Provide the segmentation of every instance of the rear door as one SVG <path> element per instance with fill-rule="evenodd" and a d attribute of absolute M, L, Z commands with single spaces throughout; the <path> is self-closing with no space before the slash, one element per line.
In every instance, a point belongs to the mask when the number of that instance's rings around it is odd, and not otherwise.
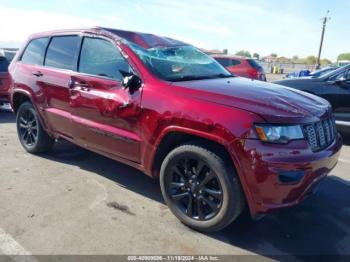
<path fill-rule="evenodd" d="M 42 94 L 42 85 L 41 78 L 37 76 L 37 72 L 43 69 L 43 65 L 46 48 L 49 41 L 49 37 L 42 37 L 30 41 L 18 61 L 14 62 L 17 63 L 11 73 L 13 78 L 17 80 L 14 83 L 14 89 L 19 88 L 22 90 L 26 90 L 30 93 Z M 38 108 L 43 108 L 45 105 L 45 97 L 42 95 L 32 96 L 35 101 L 35 105 Z M 42 116 L 42 110 L 39 110 L 40 115 Z"/>
<path fill-rule="evenodd" d="M 139 120 L 141 109 L 140 105 L 141 101 L 141 90 L 131 93 L 122 86 L 123 75 L 130 73 L 133 70 L 116 45 L 109 39 L 89 35 L 84 37 L 82 44 L 78 68 L 78 73 L 71 77 L 70 103 L 72 110 L 72 123 L 78 127 L 75 131 L 74 136 L 79 139 L 79 143 L 103 153 L 114 155 L 136 162 L 140 162 L 140 151 Z"/>
<path fill-rule="evenodd" d="M 67 138 L 73 138 L 72 134 L 74 126 L 72 125 L 71 118 L 69 84 L 72 76 L 77 67 L 78 54 L 81 41 L 81 37 L 77 35 L 67 35 L 63 36 L 53 36 L 51 39 L 47 49 L 44 64 L 45 67 L 39 69 L 34 73 L 40 81 L 46 99 L 45 112 L 47 120 L 53 131 Z"/>

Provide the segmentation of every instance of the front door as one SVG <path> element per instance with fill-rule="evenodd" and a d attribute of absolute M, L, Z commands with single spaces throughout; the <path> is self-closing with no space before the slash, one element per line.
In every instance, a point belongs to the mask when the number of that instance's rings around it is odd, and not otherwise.
<path fill-rule="evenodd" d="M 140 142 L 138 121 L 141 109 L 140 105 L 141 101 L 141 90 L 131 93 L 122 86 L 123 74 L 133 71 L 112 40 L 87 36 L 83 38 L 83 42 L 81 47 L 78 71 L 75 75 L 71 77 L 70 88 L 70 96 L 71 116 L 73 124 L 77 127 L 74 132 L 74 137 L 84 146 L 101 152 L 116 156 L 136 162 L 140 162 Z"/>
<path fill-rule="evenodd" d="M 322 96 L 331 102 L 334 114 L 338 124 L 340 123 L 349 125 L 350 124 L 350 70 L 345 70 L 333 76 L 328 80 L 325 85 L 325 90 L 327 90 L 330 97 L 330 93 L 332 95 L 331 99 L 328 97 Z M 341 123 L 343 122 L 349 122 L 349 123 Z"/>
<path fill-rule="evenodd" d="M 350 70 L 349 70 L 344 74 L 339 77 L 343 77 L 343 81 L 337 83 L 339 87 L 338 100 L 338 104 L 336 112 L 336 116 L 337 120 L 349 122 L 350 125 Z"/>

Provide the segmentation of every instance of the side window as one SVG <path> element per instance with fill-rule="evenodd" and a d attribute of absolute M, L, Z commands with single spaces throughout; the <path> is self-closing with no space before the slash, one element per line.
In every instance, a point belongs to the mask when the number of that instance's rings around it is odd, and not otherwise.
<path fill-rule="evenodd" d="M 238 60 L 233 59 L 231 60 L 232 62 L 232 66 L 238 65 L 242 63 Z"/>
<path fill-rule="evenodd" d="M 345 77 L 349 83 L 350 79 L 350 70 L 348 70 L 345 75 Z"/>
<path fill-rule="evenodd" d="M 80 37 L 76 36 L 59 36 L 57 37 L 53 37 L 49 45 L 46 56 L 45 61 L 45 66 L 53 67 L 63 69 L 76 70 L 76 66 L 77 56 L 79 48 L 80 42 Z"/>
<path fill-rule="evenodd" d="M 350 83 L 350 70 L 343 72 L 337 75 L 330 78 L 330 80 L 337 80 L 344 77 L 348 83 L 349 81 Z"/>
<path fill-rule="evenodd" d="M 40 38 L 32 40 L 28 45 L 25 50 L 22 56 L 21 61 L 24 63 L 30 64 L 43 65 L 46 47 L 49 39 L 50 38 L 46 37 L 44 38 Z"/>
<path fill-rule="evenodd" d="M 100 76 L 108 77 L 114 79 L 121 80 L 123 76 L 120 71 L 126 72 L 128 73 L 132 71 L 129 65 L 115 45 L 109 41 L 102 39 L 98 38 L 84 37 L 83 43 L 80 56 L 79 67 L 78 71 L 84 73 L 93 75 Z"/>
<path fill-rule="evenodd" d="M 218 61 L 216 62 L 219 62 L 222 66 L 227 67 L 231 66 L 231 64 L 230 59 L 222 58 L 216 58 L 214 59 Z"/>

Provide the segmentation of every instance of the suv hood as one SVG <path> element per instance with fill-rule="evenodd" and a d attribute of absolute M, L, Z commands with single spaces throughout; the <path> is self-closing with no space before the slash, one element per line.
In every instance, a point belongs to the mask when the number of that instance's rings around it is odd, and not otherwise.
<path fill-rule="evenodd" d="M 192 89 L 191 95 L 195 98 L 220 104 L 245 110 L 261 116 L 268 122 L 275 123 L 307 123 L 317 121 L 325 114 L 330 111 L 330 106 L 328 102 L 322 98 L 297 90 L 274 84 L 253 80 L 237 77 L 226 78 L 206 80 L 188 81 L 177 82 L 172 84 L 177 86 Z"/>

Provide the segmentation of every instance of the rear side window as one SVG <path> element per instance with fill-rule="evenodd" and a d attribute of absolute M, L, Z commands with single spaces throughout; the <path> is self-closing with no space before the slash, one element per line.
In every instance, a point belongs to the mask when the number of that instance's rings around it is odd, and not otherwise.
<path fill-rule="evenodd" d="M 232 66 L 238 65 L 242 63 L 238 60 L 233 59 L 231 60 L 232 62 Z"/>
<path fill-rule="evenodd" d="M 255 69 L 262 69 L 261 65 L 256 61 L 253 59 L 247 59 L 248 63 Z"/>
<path fill-rule="evenodd" d="M 123 76 L 120 71 L 128 73 L 131 72 L 131 68 L 120 52 L 112 42 L 102 39 L 96 38 L 84 37 L 83 43 L 80 56 L 79 67 L 79 72 L 98 76 L 102 76 L 114 79 L 121 80 Z"/>
<path fill-rule="evenodd" d="M 5 58 L 7 57 L 0 57 L 0 72 L 6 72 L 8 71 L 8 67 L 9 63 L 7 59 Z"/>
<path fill-rule="evenodd" d="M 28 45 L 25 50 L 22 56 L 21 61 L 24 63 L 28 64 L 43 65 L 44 57 L 46 48 L 49 38 L 45 37 L 46 38 L 40 38 L 32 40 Z"/>
<path fill-rule="evenodd" d="M 227 67 L 231 66 L 232 65 L 231 63 L 231 59 L 227 58 L 216 58 L 214 59 L 222 65 L 222 66 Z"/>
<path fill-rule="evenodd" d="M 76 70 L 76 66 L 77 56 L 79 48 L 80 42 L 80 37 L 76 36 L 59 36 L 57 37 L 53 37 L 49 45 L 46 56 L 45 61 L 45 66 L 53 67 L 61 69 Z"/>

